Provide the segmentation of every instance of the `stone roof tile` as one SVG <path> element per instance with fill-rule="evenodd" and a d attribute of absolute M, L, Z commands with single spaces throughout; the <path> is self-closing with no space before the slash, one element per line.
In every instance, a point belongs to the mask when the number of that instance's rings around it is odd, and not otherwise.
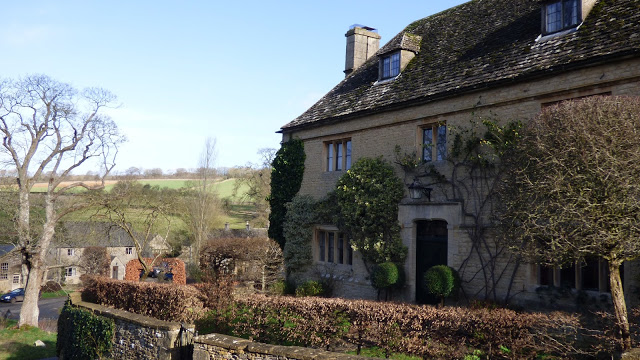
<path fill-rule="evenodd" d="M 419 52 L 395 80 L 376 84 L 378 73 L 378 60 L 375 55 L 342 81 L 314 105 L 301 115 L 281 128 L 286 132 L 299 128 L 329 123 L 403 106 L 419 104 L 477 89 L 497 86 L 506 81 L 512 82 L 596 63 L 618 57 L 640 55 L 640 0 L 600 0 L 577 31 L 553 37 L 540 38 L 541 6 L 538 0 L 474 0 L 412 23 L 381 49 L 378 55 L 402 45 L 406 33 L 421 37 Z"/>

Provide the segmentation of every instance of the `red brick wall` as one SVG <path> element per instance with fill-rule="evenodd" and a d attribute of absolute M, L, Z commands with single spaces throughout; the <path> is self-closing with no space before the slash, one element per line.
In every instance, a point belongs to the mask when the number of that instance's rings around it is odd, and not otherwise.
<path fill-rule="evenodd" d="M 178 284 L 186 284 L 186 270 L 184 262 L 182 260 L 175 258 L 164 258 L 155 260 L 154 266 L 159 266 L 160 264 L 167 263 L 173 274 L 173 283 Z M 140 273 L 143 268 L 139 260 L 137 259 L 133 259 L 126 264 L 126 267 L 124 280 L 137 281 L 139 280 Z M 148 265 L 154 260 L 151 258 L 144 258 L 144 260 Z"/>

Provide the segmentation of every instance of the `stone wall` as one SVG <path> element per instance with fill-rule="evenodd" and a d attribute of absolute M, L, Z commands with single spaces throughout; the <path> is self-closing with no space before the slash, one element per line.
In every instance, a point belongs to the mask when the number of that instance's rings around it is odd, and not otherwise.
<path fill-rule="evenodd" d="M 253 342 L 245 339 L 217 334 L 207 334 L 209 335 L 198 336 L 194 338 L 194 345 L 193 360 L 211 360 L 218 359 L 233 360 L 237 359 L 248 360 L 276 360 L 301 359 L 308 360 L 312 359 L 353 360 L 375 359 L 353 355 L 324 351 L 319 349 L 315 349 L 292 346 L 285 346 L 271 345 Z"/>
<path fill-rule="evenodd" d="M 186 324 L 184 329 L 180 323 L 163 321 L 153 318 L 82 301 L 79 293 L 72 293 L 70 297 L 72 305 L 88 310 L 97 315 L 114 319 L 115 323 L 115 333 L 111 357 L 115 359 L 164 359 L 173 360 L 190 358 L 191 352 L 191 346 L 179 346 L 183 344 L 191 344 L 195 329 L 194 325 Z"/>

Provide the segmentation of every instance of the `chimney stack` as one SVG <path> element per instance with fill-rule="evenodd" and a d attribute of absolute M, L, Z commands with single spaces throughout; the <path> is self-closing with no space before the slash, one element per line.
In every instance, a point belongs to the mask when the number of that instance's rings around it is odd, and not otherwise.
<path fill-rule="evenodd" d="M 363 64 L 378 51 L 380 36 L 374 28 L 356 24 L 351 26 L 349 30 L 345 35 L 347 39 L 345 68 L 344 72 L 346 77 L 347 76 Z"/>

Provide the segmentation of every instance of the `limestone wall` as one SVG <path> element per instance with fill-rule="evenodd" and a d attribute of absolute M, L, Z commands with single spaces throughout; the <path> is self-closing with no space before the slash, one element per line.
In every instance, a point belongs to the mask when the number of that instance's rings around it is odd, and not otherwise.
<path fill-rule="evenodd" d="M 193 360 L 211 360 L 218 359 L 233 360 L 237 359 L 248 360 L 277 360 L 300 359 L 318 359 L 353 360 L 376 359 L 358 356 L 300 347 L 271 345 L 253 342 L 245 339 L 217 334 L 209 334 L 202 336 L 198 336 L 194 338 L 194 345 Z"/>
<path fill-rule="evenodd" d="M 80 307 L 90 311 L 97 315 L 115 319 L 115 333 L 111 357 L 115 359 L 159 359 L 176 360 L 190 358 L 181 355 L 181 351 L 190 354 L 190 347 L 181 348 L 181 344 L 191 343 L 195 329 L 194 325 L 188 324 L 182 328 L 180 323 L 163 321 L 153 318 L 103 306 L 82 301 L 78 292 L 70 295 L 73 306 Z"/>

